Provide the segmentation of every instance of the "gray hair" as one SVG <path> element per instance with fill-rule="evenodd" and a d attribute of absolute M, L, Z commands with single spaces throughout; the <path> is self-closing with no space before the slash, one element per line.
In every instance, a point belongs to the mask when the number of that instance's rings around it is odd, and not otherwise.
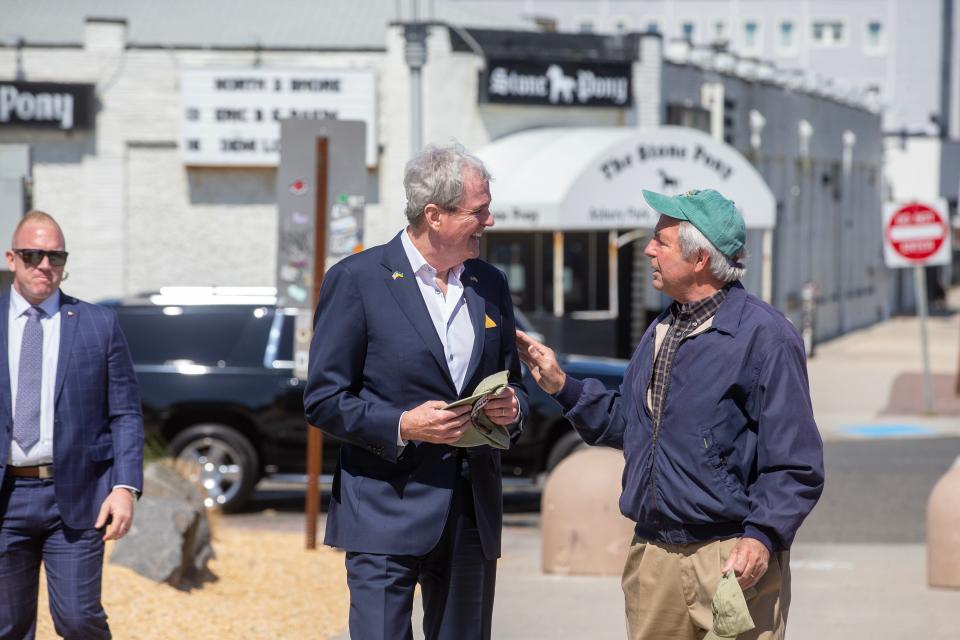
<path fill-rule="evenodd" d="M 454 143 L 448 146 L 429 145 L 408 162 L 405 168 L 404 185 L 407 200 L 405 214 L 410 224 L 417 224 L 421 218 L 425 207 L 432 202 L 445 210 L 453 209 L 461 203 L 464 193 L 464 174 L 469 170 L 474 171 L 486 181 L 490 181 L 491 177 L 483 162 L 458 143 Z"/>
<path fill-rule="evenodd" d="M 741 248 L 733 257 L 728 257 L 723 254 L 705 237 L 701 231 L 688 221 L 684 220 L 679 223 L 679 242 L 682 255 L 686 259 L 693 257 L 699 249 L 706 251 L 709 256 L 709 267 L 712 274 L 722 282 L 729 283 L 741 279 L 746 272 L 745 261 L 747 256 L 745 248 Z"/>

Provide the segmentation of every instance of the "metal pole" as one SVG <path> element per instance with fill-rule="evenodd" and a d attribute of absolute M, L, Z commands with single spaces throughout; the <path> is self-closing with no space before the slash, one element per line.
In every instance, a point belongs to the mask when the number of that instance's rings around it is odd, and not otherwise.
<path fill-rule="evenodd" d="M 318 300 L 320 287 L 325 273 L 327 238 L 326 240 L 328 198 L 329 160 L 330 156 L 329 139 L 319 137 L 316 141 L 315 170 L 315 212 L 313 282 L 313 302 L 315 307 Z M 307 490 L 305 501 L 306 535 L 305 546 L 307 550 L 315 550 L 317 543 L 317 523 L 321 506 L 320 479 L 322 472 L 322 433 L 319 429 L 307 424 Z"/>
<path fill-rule="evenodd" d="M 421 149 L 423 142 L 422 126 L 423 118 L 422 91 L 422 69 L 427 59 L 427 51 L 426 46 L 427 28 L 425 24 L 415 22 L 404 25 L 405 49 L 405 60 L 410 69 L 410 84 L 411 98 L 410 102 L 411 116 L 411 155 L 417 154 Z"/>
<path fill-rule="evenodd" d="M 307 550 L 315 550 L 317 545 L 317 527 L 321 498 L 319 482 L 322 471 L 322 434 L 319 429 L 307 425 L 307 484 L 306 507 L 306 541 L 305 545 Z"/>
<path fill-rule="evenodd" d="M 928 314 L 927 301 L 927 294 L 924 267 L 920 266 L 914 266 L 914 275 L 917 305 L 920 327 L 921 349 L 923 372 L 924 405 L 926 414 L 934 414 L 932 384 L 928 352 L 927 319 Z"/>

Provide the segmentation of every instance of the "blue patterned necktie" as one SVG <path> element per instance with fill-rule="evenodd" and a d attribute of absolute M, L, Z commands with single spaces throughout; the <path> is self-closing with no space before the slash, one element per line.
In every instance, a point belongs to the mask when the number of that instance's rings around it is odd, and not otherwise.
<path fill-rule="evenodd" d="M 44 313 L 39 307 L 31 307 L 24 312 L 28 319 L 24 329 L 19 359 L 17 390 L 13 435 L 14 439 L 25 453 L 38 442 L 40 437 L 40 406 L 41 402 L 43 329 L 40 320 Z"/>

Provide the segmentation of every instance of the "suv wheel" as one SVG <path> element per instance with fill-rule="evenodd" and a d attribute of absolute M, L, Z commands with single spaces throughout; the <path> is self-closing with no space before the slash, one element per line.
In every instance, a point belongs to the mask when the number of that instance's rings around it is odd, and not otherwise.
<path fill-rule="evenodd" d="M 236 429 L 220 424 L 206 423 L 194 425 L 178 433 L 170 442 L 170 447 L 175 457 L 187 469 L 189 479 L 202 487 L 206 492 L 205 504 L 208 508 L 217 507 L 226 512 L 237 511 L 245 502 L 258 481 L 258 457 L 256 451 L 248 439 Z"/>
<path fill-rule="evenodd" d="M 547 457 L 545 466 L 548 473 L 552 471 L 563 459 L 577 450 L 586 448 L 587 446 L 576 432 L 572 430 L 559 437 L 552 447 Z"/>

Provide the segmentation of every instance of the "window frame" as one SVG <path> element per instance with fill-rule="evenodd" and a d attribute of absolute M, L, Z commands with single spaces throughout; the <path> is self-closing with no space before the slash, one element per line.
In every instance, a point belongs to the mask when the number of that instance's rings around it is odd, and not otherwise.
<path fill-rule="evenodd" d="M 799 31 L 797 21 L 790 18 L 781 18 L 777 24 L 777 34 L 775 38 L 774 49 L 778 55 L 786 57 L 799 55 Z M 784 44 L 782 37 L 784 32 L 783 27 L 788 24 L 790 25 L 792 36 L 790 44 Z"/>
<path fill-rule="evenodd" d="M 811 20 L 809 32 L 811 47 L 816 48 L 837 48 L 849 46 L 849 24 L 847 20 L 843 18 L 819 18 Z M 817 40 L 815 36 L 815 30 L 818 23 L 828 27 L 827 32 L 831 33 L 829 40 Z M 842 34 L 839 39 L 833 38 L 833 25 L 840 25 Z"/>
<path fill-rule="evenodd" d="M 692 44 L 699 42 L 698 35 L 700 31 L 698 21 L 695 17 L 683 17 L 678 20 L 678 25 L 679 37 L 690 42 Z M 685 26 L 689 24 L 692 30 L 689 38 L 685 33 Z"/>
<path fill-rule="evenodd" d="M 634 27 L 632 18 L 628 15 L 618 15 L 611 18 L 610 27 L 611 33 L 621 35 L 633 32 Z M 622 23 L 623 29 L 619 28 Z"/>
<path fill-rule="evenodd" d="M 883 20 L 878 18 L 869 18 L 864 22 L 863 29 L 863 52 L 868 55 L 877 56 L 885 55 L 887 52 L 887 38 L 886 36 L 887 30 Z M 875 45 L 870 42 L 870 26 L 877 23 L 880 26 L 879 39 Z"/>
<path fill-rule="evenodd" d="M 598 26 L 594 17 L 586 15 L 579 15 L 574 17 L 574 32 L 578 34 L 598 34 Z M 589 29 L 584 29 L 585 25 L 589 27 Z"/>
<path fill-rule="evenodd" d="M 751 55 L 761 54 L 764 49 L 764 28 L 763 19 L 758 16 L 747 16 L 740 22 L 741 30 L 740 34 L 742 38 L 742 52 Z M 748 45 L 746 27 L 751 23 L 756 24 L 755 40 L 752 46 Z"/>

